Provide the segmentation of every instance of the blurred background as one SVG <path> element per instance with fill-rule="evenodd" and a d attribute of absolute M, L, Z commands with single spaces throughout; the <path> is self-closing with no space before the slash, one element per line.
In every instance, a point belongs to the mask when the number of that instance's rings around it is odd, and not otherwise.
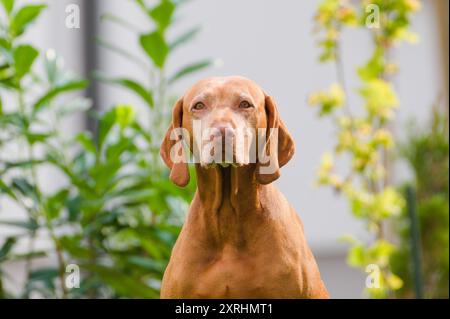
<path fill-rule="evenodd" d="M 354 202 L 329 187 L 319 187 L 316 182 L 322 154 L 334 150 L 337 135 L 333 117 L 320 119 L 315 108 L 308 105 L 310 95 L 344 79 L 345 100 L 357 115 L 365 101 L 357 92 L 365 78 L 355 70 L 367 63 L 379 43 L 360 19 L 366 15 L 367 1 L 276 1 L 265 0 L 191 1 L 72 0 L 12 1 L 2 0 L 1 21 L 0 106 L 0 297 L 146 297 L 157 298 L 160 279 L 196 182 L 183 191 L 167 182 L 167 172 L 155 151 L 167 126 L 172 102 L 199 78 L 217 75 L 242 75 L 253 79 L 276 99 L 281 115 L 296 143 L 297 152 L 276 183 L 301 216 L 309 244 L 317 260 L 323 279 L 333 298 L 363 298 L 377 296 L 366 291 L 368 274 L 354 259 L 356 250 L 338 239 L 349 233 L 368 246 L 380 235 L 371 228 L 371 217 L 355 214 Z M 394 14 L 385 18 L 400 21 L 401 27 L 418 35 L 411 44 L 393 36 L 392 45 L 383 46 L 386 68 L 396 68 L 385 80 L 393 87 L 399 102 L 393 118 L 381 123 L 391 132 L 396 143 L 383 163 L 389 175 L 389 183 L 403 199 L 398 212 L 375 220 L 385 228 L 384 239 L 392 244 L 393 250 L 381 267 L 402 280 L 400 285 L 388 274 L 384 297 L 415 298 L 448 298 L 448 2 L 444 0 L 417 1 L 371 1 Z M 338 73 L 334 62 L 320 62 L 319 56 L 324 48 L 320 32 L 335 45 L 339 42 Z M 65 284 L 68 264 L 77 264 L 81 272 L 81 287 L 70 289 Z M 337 168 L 346 171 L 352 158 L 344 156 Z M 16 18 L 22 6 L 34 6 L 32 10 Z M 356 16 L 354 22 L 344 17 L 344 9 Z M 337 8 L 335 16 L 326 16 L 329 8 Z M 368 248 L 364 260 L 377 253 Z M 343 103 L 336 101 L 329 105 L 338 108 Z M 375 99 L 390 99 L 382 94 Z M 43 2 L 47 8 L 36 8 Z"/>

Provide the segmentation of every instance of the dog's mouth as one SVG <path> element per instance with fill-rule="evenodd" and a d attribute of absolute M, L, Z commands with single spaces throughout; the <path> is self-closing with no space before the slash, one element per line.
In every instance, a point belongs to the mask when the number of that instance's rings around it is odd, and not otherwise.
<path fill-rule="evenodd" d="M 218 165 L 225 168 L 228 167 L 238 167 L 246 165 L 250 163 L 250 152 L 249 143 L 247 140 L 239 141 L 237 135 L 228 135 L 212 134 L 209 139 L 203 140 L 199 152 L 198 152 L 200 164 L 204 167 L 214 167 Z"/>
<path fill-rule="evenodd" d="M 203 156 L 201 160 L 200 161 L 201 166 L 208 168 L 219 166 L 224 168 L 233 167 L 241 167 L 249 164 L 249 162 L 240 161 L 234 153 L 229 157 L 225 156 L 224 152 L 221 156 Z"/>
<path fill-rule="evenodd" d="M 240 165 L 233 163 L 213 163 L 209 164 L 206 164 L 201 167 L 208 169 L 219 167 L 224 168 L 228 168 L 232 167 L 235 168 L 243 166 L 244 165 Z"/>
<path fill-rule="evenodd" d="M 220 134 L 223 133 L 215 129 L 215 133 L 211 134 L 207 131 L 194 131 L 192 136 L 189 132 L 183 132 L 183 143 L 176 143 L 170 153 L 173 163 L 186 160 L 190 162 L 197 163 L 206 168 L 218 166 L 223 167 L 241 167 L 253 163 L 261 162 L 264 163 L 268 160 L 260 161 L 261 152 L 266 148 L 263 142 L 260 146 L 260 141 L 265 141 L 265 136 L 259 137 L 259 132 L 254 132 L 250 129 L 242 130 L 235 134 Z M 188 156 L 184 156 L 182 151 L 183 149 L 187 151 Z M 194 137 L 191 140 L 190 136 Z"/>
<path fill-rule="evenodd" d="M 244 149 L 239 149 L 232 143 L 226 142 L 222 142 L 222 146 L 213 148 L 209 145 L 204 148 L 201 153 L 201 158 L 200 163 L 207 167 L 214 166 L 218 165 L 222 167 L 238 167 L 246 165 L 250 163 L 249 156 L 250 158 L 249 152 Z"/>

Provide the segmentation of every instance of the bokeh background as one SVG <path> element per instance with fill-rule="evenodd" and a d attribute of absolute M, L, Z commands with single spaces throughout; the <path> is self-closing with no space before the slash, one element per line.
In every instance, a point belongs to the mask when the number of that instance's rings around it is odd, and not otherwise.
<path fill-rule="evenodd" d="M 282 171 L 282 175 L 277 184 L 298 212 L 304 224 L 307 239 L 316 258 L 326 285 L 334 298 L 363 298 L 367 274 L 346 264 L 348 245 L 337 240 L 344 234 L 350 233 L 363 240 L 370 241 L 372 237 L 362 222 L 352 216 L 347 202 L 329 189 L 315 186 L 316 172 L 322 153 L 333 148 L 335 135 L 334 127 L 330 120 L 319 120 L 315 111 L 307 102 L 310 93 L 337 81 L 334 65 L 318 63 L 317 37 L 313 33 L 314 21 L 319 1 L 224 0 L 194 0 L 183 4 L 176 12 L 176 20 L 168 33 L 169 38 L 197 25 L 202 29 L 195 38 L 170 56 L 166 64 L 165 72 L 170 75 L 181 65 L 206 58 L 212 61 L 211 66 L 181 79 L 170 87 L 171 99 L 181 94 L 199 78 L 216 75 L 242 75 L 253 79 L 277 100 L 280 113 L 296 142 L 297 154 Z M 152 30 L 152 25 L 140 6 L 130 0 L 48 0 L 48 7 L 29 29 L 21 41 L 31 43 L 43 53 L 51 47 L 65 60 L 65 67 L 84 77 L 91 78 L 93 71 L 98 70 L 112 78 L 127 76 L 145 82 L 149 77 L 140 66 L 96 42 L 95 37 L 124 48 L 140 56 L 145 56 L 132 30 L 105 18 L 105 14 L 112 14 L 123 19 L 138 31 Z M 408 123 L 415 119 L 417 127 L 427 127 L 432 117 L 431 107 L 438 101 L 448 111 L 448 2 L 444 0 L 422 1 L 421 9 L 412 16 L 410 29 L 418 34 L 420 40 L 415 45 L 401 43 L 393 49 L 391 58 L 398 63 L 399 71 L 392 80 L 401 102 L 391 128 L 398 141 L 405 141 L 408 136 Z M 129 90 L 94 79 L 87 89 L 70 95 L 71 99 L 81 95 L 92 99 L 94 110 L 100 113 L 108 111 L 117 104 L 134 105 L 140 117 L 147 107 L 140 97 Z M 342 59 L 348 88 L 357 87 L 359 80 L 354 67 L 363 64 L 372 52 L 373 44 L 365 29 L 344 29 L 342 36 Z M 0 264 L 4 276 L 3 285 L 13 296 L 20 296 L 27 279 L 26 261 L 18 259 Z M 98 131 L 98 125 L 89 112 L 82 112 L 64 120 L 61 133 L 68 136 L 84 130 Z M 35 269 L 51 267 L 57 258 L 51 251 L 52 244 L 45 232 L 37 233 L 34 249 L 50 249 L 48 254 L 32 262 Z M 5 196 L 0 196 L 0 220 L 27 220 L 26 213 Z M 47 167 L 38 169 L 40 187 L 55 190 L 65 183 L 59 172 Z M 414 173 L 405 161 L 397 160 L 391 169 L 394 184 L 399 186 L 414 179 Z M 73 3 L 80 5 L 80 29 L 66 28 L 66 6 Z M 8 237 L 17 234 L 17 227 L 0 224 L 0 247 Z M 29 251 L 29 240 L 23 236 L 14 247 L 14 253 L 23 254 Z M 14 99 L 6 89 L 0 87 L 5 106 L 9 100 L 12 110 Z M 360 100 L 355 94 L 348 99 L 355 104 Z M 8 156 L 14 157 L 16 152 L 10 145 Z M 29 297 L 40 297 L 38 291 L 30 293 Z M 447 209 L 447 248 L 448 258 L 448 213 Z M 38 1 L 15 1 L 19 3 L 33 3 Z M 7 150 L 0 148 L 2 158 Z M 157 1 L 147 1 L 150 7 Z M 105 296 L 122 296 L 112 293 Z"/>

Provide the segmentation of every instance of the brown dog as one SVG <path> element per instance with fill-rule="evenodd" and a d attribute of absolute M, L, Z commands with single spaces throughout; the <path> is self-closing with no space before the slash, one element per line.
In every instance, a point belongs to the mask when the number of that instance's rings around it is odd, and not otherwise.
<path fill-rule="evenodd" d="M 172 129 L 182 127 L 192 135 L 194 119 L 200 121 L 203 127 L 215 127 L 223 133 L 226 128 L 278 128 L 278 152 L 270 155 L 276 169 L 271 174 L 261 174 L 260 163 L 237 162 L 233 165 L 208 165 L 201 162 L 196 165 L 197 189 L 184 225 L 174 248 L 162 282 L 161 298 L 328 298 L 328 293 L 323 283 L 315 260 L 305 240 L 302 223 L 293 208 L 271 182 L 279 177 L 279 168 L 286 164 L 294 154 L 294 142 L 278 115 L 277 108 L 272 98 L 268 96 L 252 81 L 241 77 L 206 78 L 193 86 L 176 104 L 173 111 L 173 122 L 161 147 L 161 156 L 171 170 L 170 179 L 179 186 L 185 186 L 189 181 L 189 171 L 186 163 L 172 161 L 170 153 L 177 141 L 170 138 Z M 191 138 L 190 151 L 196 146 Z"/>

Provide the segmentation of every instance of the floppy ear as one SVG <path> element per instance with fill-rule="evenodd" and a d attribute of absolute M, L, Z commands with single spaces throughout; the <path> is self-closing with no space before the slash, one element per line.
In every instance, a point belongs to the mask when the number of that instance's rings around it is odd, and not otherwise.
<path fill-rule="evenodd" d="M 178 135 L 175 140 L 173 135 L 171 139 L 171 135 L 174 128 L 182 128 L 183 112 L 183 98 L 180 98 L 176 103 L 173 110 L 172 118 L 172 122 L 167 131 L 164 139 L 161 145 L 160 154 L 163 160 L 170 170 L 170 180 L 178 186 L 182 187 L 186 186 L 189 182 L 190 178 L 188 166 L 187 161 L 187 157 L 185 153 L 185 147 L 181 148 L 181 158 L 185 160 L 178 162 L 173 163 L 171 156 L 171 150 L 175 145 L 178 142 L 183 138 Z"/>
<path fill-rule="evenodd" d="M 261 172 L 262 164 L 258 161 L 256 169 L 256 175 L 257 181 L 261 184 L 268 184 L 276 180 L 280 175 L 280 168 L 286 164 L 292 157 L 295 151 L 295 145 L 293 140 L 286 127 L 280 118 L 279 115 L 276 104 L 271 96 L 265 95 L 265 109 L 267 121 L 267 131 L 266 136 L 268 137 L 263 151 L 269 156 L 269 165 L 273 165 L 273 169 L 271 169 L 271 173 L 265 173 Z M 271 136 L 275 131 L 279 132 L 276 140 Z M 276 145 L 270 145 L 271 142 L 275 142 Z"/>

